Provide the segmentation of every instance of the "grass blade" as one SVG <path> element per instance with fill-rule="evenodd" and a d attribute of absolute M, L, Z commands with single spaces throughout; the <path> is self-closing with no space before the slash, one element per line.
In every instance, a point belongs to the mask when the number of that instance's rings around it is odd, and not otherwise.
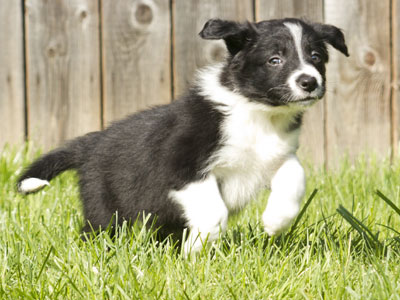
<path fill-rule="evenodd" d="M 356 231 L 370 243 L 372 243 L 376 245 L 382 246 L 379 240 L 376 235 L 373 234 L 371 230 L 360 221 L 345 208 L 344 208 L 341 204 L 337 210 L 337 211 Z"/>
<path fill-rule="evenodd" d="M 400 209 L 388 198 L 379 190 L 378 191 L 377 189 L 376 194 L 390 206 L 394 209 L 396 213 L 400 216 Z"/>
<path fill-rule="evenodd" d="M 379 222 L 377 225 L 384 227 L 394 232 L 400 236 L 400 232 L 389 226 L 383 224 L 379 224 Z"/>
<path fill-rule="evenodd" d="M 38 281 L 44 269 L 45 265 L 46 265 L 49 258 L 54 248 L 52 247 L 54 246 L 51 246 L 45 259 L 43 263 L 42 264 L 40 271 L 37 278 Z"/>
<path fill-rule="evenodd" d="M 291 236 L 298 224 L 300 220 L 304 214 L 311 202 L 314 198 L 318 191 L 318 189 L 314 189 L 313 191 L 306 202 L 296 219 L 292 226 L 290 231 L 288 235 Z"/>

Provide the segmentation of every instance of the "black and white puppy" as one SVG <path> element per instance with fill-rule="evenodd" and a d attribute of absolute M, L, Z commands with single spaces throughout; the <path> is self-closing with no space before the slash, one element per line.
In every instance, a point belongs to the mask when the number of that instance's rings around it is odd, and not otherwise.
<path fill-rule="evenodd" d="M 187 251 L 200 249 L 204 240 L 213 241 L 226 227 L 229 213 L 242 209 L 262 188 L 271 187 L 271 192 L 263 218 L 265 230 L 269 235 L 276 235 L 286 229 L 299 212 L 300 204 L 305 191 L 305 174 L 296 156 L 302 116 L 305 110 L 325 94 L 325 64 L 328 60 L 327 43 L 348 56 L 348 52 L 342 32 L 334 26 L 307 22 L 297 19 L 272 20 L 255 23 L 241 23 L 216 19 L 210 19 L 199 34 L 203 39 L 224 39 L 228 50 L 228 57 L 224 63 L 202 70 L 192 88 L 181 98 L 169 104 L 134 114 L 102 131 L 90 133 L 76 139 L 38 159 L 23 173 L 18 182 L 19 191 L 23 193 L 34 192 L 49 184 L 50 180 L 61 172 L 70 169 L 77 169 L 80 179 L 80 188 L 86 222 L 85 231 L 107 227 L 116 211 L 120 219 L 135 220 L 140 213 L 151 213 L 165 232 L 182 232 L 186 227 L 190 232 L 185 246 Z"/>

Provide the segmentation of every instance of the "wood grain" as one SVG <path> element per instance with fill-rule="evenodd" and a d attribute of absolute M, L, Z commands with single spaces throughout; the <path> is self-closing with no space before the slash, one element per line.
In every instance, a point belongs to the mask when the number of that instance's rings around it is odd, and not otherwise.
<path fill-rule="evenodd" d="M 325 162 L 325 135 L 324 131 L 325 115 L 325 99 L 322 99 L 307 111 L 304 117 L 300 142 L 299 156 L 303 159 L 320 165 Z M 256 14 L 258 20 L 282 18 L 291 17 L 300 18 L 304 17 L 310 21 L 319 22 L 323 22 L 323 0 L 259 0 L 257 7 Z"/>
<path fill-rule="evenodd" d="M 65 140 L 100 128 L 100 103 L 99 32 L 98 5 L 97 1 L 85 0 L 54 1 L 44 0 L 26 0 L 26 7 L 27 86 L 29 138 L 35 141 L 39 145 L 47 149 L 58 145 Z"/>
<path fill-rule="evenodd" d="M 23 142 L 25 133 L 24 93 L 23 38 L 22 6 L 21 1 L 14 1 L 0 0 L 0 95 L 0 118 L 1 122 L 0 139 L 0 152 L 5 143 L 15 144 L 19 144 Z"/>
<path fill-rule="evenodd" d="M 386 156 L 391 146 L 398 151 L 400 136 L 400 35 L 399 25 L 400 9 L 399 0 L 368 1 L 364 0 L 204 0 L 38 0 L 12 1 L 0 0 L 0 118 L 2 125 L 0 132 L 0 148 L 6 143 L 22 143 L 26 129 L 29 138 L 45 149 L 56 146 L 66 139 L 100 128 L 102 120 L 107 124 L 128 114 L 155 104 L 168 103 L 172 97 L 181 94 L 192 79 L 197 68 L 220 61 L 226 53 L 224 42 L 202 40 L 197 34 L 209 18 L 215 17 L 237 20 L 256 20 L 287 17 L 305 17 L 313 21 L 324 21 L 343 28 L 351 55 L 349 59 L 331 48 L 331 56 L 327 74 L 328 88 L 326 97 L 306 114 L 301 139 L 300 157 L 312 157 L 314 163 L 328 161 L 332 166 L 345 152 L 354 158 L 360 153 L 373 151 Z M 26 55 L 26 64 L 24 69 L 24 51 Z M 25 16 L 23 16 L 23 3 L 25 3 Z"/>
<path fill-rule="evenodd" d="M 182 94 L 185 89 L 193 79 L 196 69 L 224 60 L 226 52 L 225 43 L 221 40 L 216 41 L 204 40 L 197 35 L 201 30 L 208 19 L 213 18 L 227 19 L 240 21 L 253 20 L 253 1 L 247 0 L 207 0 L 197 1 L 175 0 L 173 5 L 174 43 L 173 47 L 174 67 L 174 92 L 175 96 Z"/>
<path fill-rule="evenodd" d="M 163 0 L 117 0 L 115 1 L 103 1 L 102 11 L 103 19 L 103 55 L 104 77 L 103 83 L 105 104 L 104 105 L 104 116 L 105 124 L 109 124 L 113 120 L 122 118 L 128 114 L 157 104 L 167 103 L 171 101 L 171 69 L 170 36 L 170 20 L 169 1 Z"/>
<path fill-rule="evenodd" d="M 333 162 L 347 152 L 351 159 L 364 152 L 374 152 L 384 155 L 388 154 L 391 142 L 390 125 L 391 118 L 390 101 L 390 61 L 390 1 L 344 0 L 325 0 L 325 14 L 327 22 L 331 23 L 340 27 L 344 30 L 351 57 L 347 58 L 335 51 L 331 56 L 331 62 L 328 72 L 328 77 L 333 83 L 327 98 L 327 138 L 328 144 L 327 153 L 329 162 Z"/>
<path fill-rule="evenodd" d="M 256 17 L 258 21 L 261 20 L 283 18 L 293 17 L 298 18 L 305 18 L 312 21 L 317 21 L 321 22 L 323 19 L 323 0 L 255 0 L 257 3 L 256 8 Z"/>

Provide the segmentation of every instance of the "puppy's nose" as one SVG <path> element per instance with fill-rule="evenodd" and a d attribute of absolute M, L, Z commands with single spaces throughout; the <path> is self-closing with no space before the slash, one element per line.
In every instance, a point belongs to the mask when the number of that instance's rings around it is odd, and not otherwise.
<path fill-rule="evenodd" d="M 316 78 L 306 74 L 302 74 L 297 78 L 296 82 L 299 87 L 305 91 L 310 92 L 314 91 L 317 88 L 318 84 Z"/>

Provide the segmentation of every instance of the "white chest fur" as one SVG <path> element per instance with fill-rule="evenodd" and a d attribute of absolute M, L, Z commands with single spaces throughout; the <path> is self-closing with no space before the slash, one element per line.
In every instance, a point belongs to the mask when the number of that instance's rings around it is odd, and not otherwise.
<path fill-rule="evenodd" d="M 226 117 L 221 127 L 223 139 L 221 149 L 212 157 L 211 162 L 206 171 L 210 172 L 217 178 L 223 199 L 229 210 L 236 210 L 241 208 L 254 198 L 261 188 L 269 185 L 272 177 L 288 156 L 294 154 L 298 147 L 299 130 L 288 131 L 289 126 L 299 112 L 299 108 L 283 107 L 272 107 L 254 102 L 222 86 L 219 82 L 220 67 L 206 69 L 199 77 L 202 89 L 202 95 L 216 104 Z"/>
<path fill-rule="evenodd" d="M 222 126 L 223 145 L 214 158 L 211 171 L 218 180 L 224 202 L 229 210 L 236 210 L 241 208 L 257 195 L 260 189 L 269 185 L 272 177 L 289 155 L 294 154 L 297 149 L 299 130 L 287 131 L 294 114 L 278 113 L 261 110 L 259 105 L 247 102 L 240 102 L 230 107 L 225 107 L 227 116 Z"/>

